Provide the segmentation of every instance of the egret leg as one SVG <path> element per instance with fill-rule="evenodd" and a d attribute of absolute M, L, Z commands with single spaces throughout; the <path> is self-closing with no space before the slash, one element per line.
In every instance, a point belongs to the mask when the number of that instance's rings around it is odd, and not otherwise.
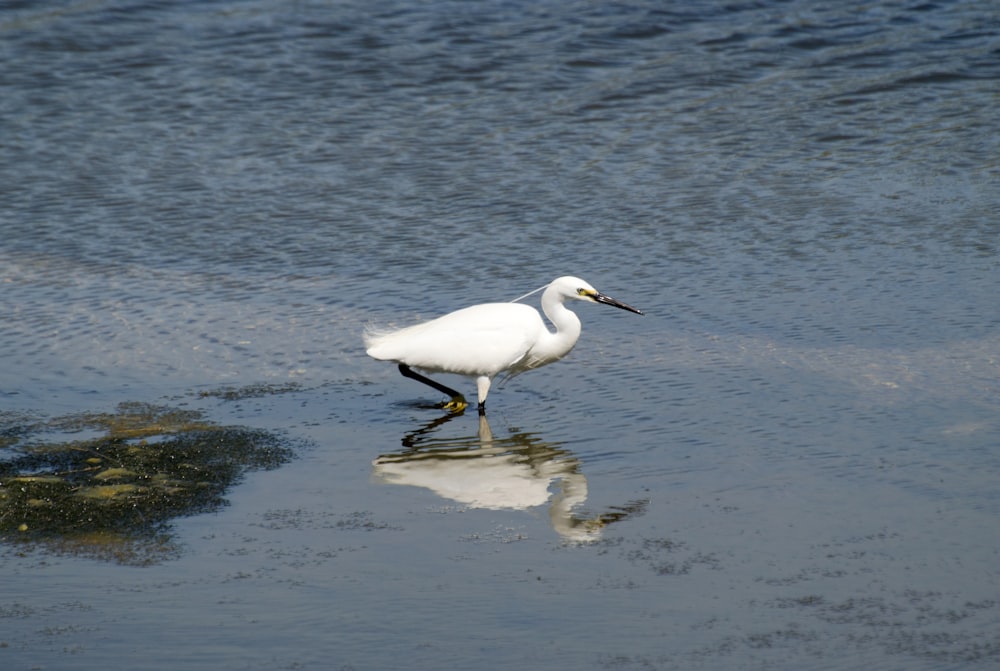
<path fill-rule="evenodd" d="M 400 363 L 398 367 L 401 374 L 405 377 L 413 379 L 423 383 L 451 397 L 451 400 L 442 406 L 445 409 L 455 412 L 460 412 L 468 406 L 468 403 L 463 395 L 459 392 L 455 390 L 413 371 L 407 364 Z"/>
<path fill-rule="evenodd" d="M 485 404 L 491 383 L 491 378 L 487 376 L 481 376 L 477 378 L 478 402 L 478 411 L 480 416 L 485 416 Z"/>

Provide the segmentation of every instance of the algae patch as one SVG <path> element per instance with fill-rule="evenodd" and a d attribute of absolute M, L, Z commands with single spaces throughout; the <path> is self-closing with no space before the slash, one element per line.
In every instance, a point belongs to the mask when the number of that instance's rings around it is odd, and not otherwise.
<path fill-rule="evenodd" d="M 172 518 L 214 510 L 225 503 L 224 494 L 246 471 L 274 468 L 291 458 L 292 452 L 285 438 L 270 432 L 235 426 L 219 426 L 205 420 L 200 412 L 139 403 L 125 403 L 112 413 L 87 413 L 48 419 L 0 414 L 0 473 L 0 541 L 10 544 L 37 545 L 49 549 L 94 555 L 127 563 L 148 563 L 177 553 L 169 540 L 168 523 Z M 45 440 L 56 433 L 62 438 L 75 433 L 87 433 L 83 440 Z"/>

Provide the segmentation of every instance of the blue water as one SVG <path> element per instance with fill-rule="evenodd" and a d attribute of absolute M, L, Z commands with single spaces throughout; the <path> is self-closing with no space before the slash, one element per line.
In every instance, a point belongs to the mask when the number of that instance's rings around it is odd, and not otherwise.
<path fill-rule="evenodd" d="M 313 446 L 279 470 L 255 474 L 229 492 L 229 508 L 174 521 L 179 558 L 141 569 L 12 545 L 0 558 L 9 580 L 0 590 L 0 664 L 5 668 L 187 668 L 393 668 L 680 669 L 777 668 L 976 669 L 996 666 L 1000 413 L 1000 86 L 1000 15 L 992 2 L 420 2 L 6 2 L 0 9 L 0 411 L 55 417 L 136 401 L 198 407 L 213 420 L 276 430 Z M 404 325 L 476 302 L 512 299 L 566 273 L 647 312 L 644 317 L 582 305 L 583 338 L 568 359 L 492 390 L 488 428 L 470 414 L 438 424 L 434 393 L 365 357 L 359 336 L 367 323 Z M 290 383 L 295 391 L 228 402 L 200 391 Z M 420 456 L 387 475 L 387 462 L 415 449 Z M 491 483 L 493 498 L 456 486 Z"/>

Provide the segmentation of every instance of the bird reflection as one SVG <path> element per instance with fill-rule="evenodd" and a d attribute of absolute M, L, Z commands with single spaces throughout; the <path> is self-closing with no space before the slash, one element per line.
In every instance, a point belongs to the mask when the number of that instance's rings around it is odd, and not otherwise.
<path fill-rule="evenodd" d="M 586 502 L 588 491 L 587 480 L 580 470 L 580 461 L 556 443 L 543 441 L 535 434 L 523 432 L 496 439 L 484 414 L 480 415 L 477 435 L 444 439 L 434 435 L 439 428 L 459 415 L 449 414 L 438 418 L 401 439 L 404 450 L 378 457 L 373 463 L 375 478 L 385 483 L 424 487 L 443 497 L 473 508 L 500 510 L 523 510 L 548 504 L 550 522 L 559 536 L 572 541 L 592 541 L 600 538 L 602 529 L 609 524 L 641 512 L 646 502 L 633 502 L 597 515 L 585 516 L 574 512 Z"/>

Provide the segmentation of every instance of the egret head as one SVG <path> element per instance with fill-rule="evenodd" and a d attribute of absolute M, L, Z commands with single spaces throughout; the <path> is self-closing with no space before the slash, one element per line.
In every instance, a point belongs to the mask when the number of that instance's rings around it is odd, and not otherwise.
<path fill-rule="evenodd" d="M 566 276 L 555 279 L 550 285 L 565 297 L 573 299 L 606 304 L 638 314 L 643 315 L 641 311 L 601 293 L 588 283 L 582 279 L 570 276 Z"/>

